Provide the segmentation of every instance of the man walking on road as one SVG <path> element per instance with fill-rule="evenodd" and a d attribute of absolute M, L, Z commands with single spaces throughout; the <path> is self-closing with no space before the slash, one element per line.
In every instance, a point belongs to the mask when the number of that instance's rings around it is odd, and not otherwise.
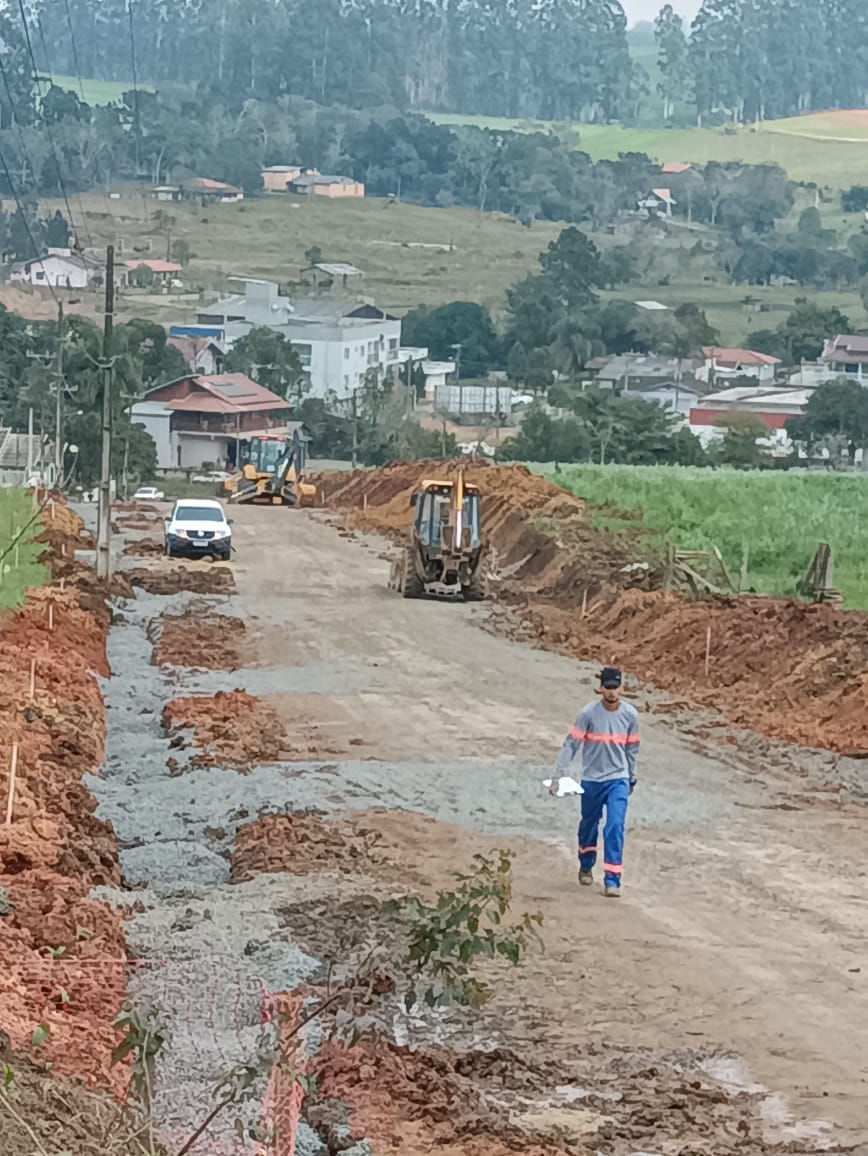
<path fill-rule="evenodd" d="M 622 700 L 622 673 L 616 667 L 605 667 L 600 674 L 601 698 L 585 707 L 567 736 L 558 757 L 550 792 L 557 795 L 560 777 L 566 774 L 581 746 L 582 752 L 582 774 L 581 819 L 578 831 L 579 883 L 590 887 L 597 856 L 598 831 L 604 807 L 607 813 L 603 832 L 605 896 L 617 899 L 620 895 L 625 821 L 629 796 L 636 785 L 635 765 L 639 746 L 638 713 L 632 705 Z"/>

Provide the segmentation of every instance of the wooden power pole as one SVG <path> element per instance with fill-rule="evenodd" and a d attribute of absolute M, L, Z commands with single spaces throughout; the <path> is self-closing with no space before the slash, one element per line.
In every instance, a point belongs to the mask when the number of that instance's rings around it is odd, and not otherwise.
<path fill-rule="evenodd" d="M 55 446 L 55 485 L 59 488 L 63 485 L 64 467 L 63 423 L 64 389 L 63 367 L 64 353 L 64 319 L 63 302 L 58 304 L 58 340 L 56 364 Z"/>
<path fill-rule="evenodd" d="M 111 454 L 112 432 L 112 399 L 114 368 L 112 350 L 113 338 L 114 288 L 114 246 L 108 245 L 106 255 L 105 290 L 105 304 L 102 369 L 103 377 L 102 430 L 102 445 L 98 513 L 97 554 L 97 577 L 106 581 L 111 575 Z"/>

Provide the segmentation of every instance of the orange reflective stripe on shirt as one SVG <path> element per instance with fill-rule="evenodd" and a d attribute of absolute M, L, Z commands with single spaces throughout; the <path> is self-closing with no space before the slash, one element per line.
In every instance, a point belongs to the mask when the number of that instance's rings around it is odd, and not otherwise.
<path fill-rule="evenodd" d="M 585 740 L 588 736 L 587 732 L 578 727 L 575 726 L 570 729 L 568 737 L 573 738 L 581 742 Z"/>
<path fill-rule="evenodd" d="M 584 736 L 586 741 L 617 745 L 624 745 L 639 742 L 639 736 L 623 732 L 608 733 L 588 731 Z"/>

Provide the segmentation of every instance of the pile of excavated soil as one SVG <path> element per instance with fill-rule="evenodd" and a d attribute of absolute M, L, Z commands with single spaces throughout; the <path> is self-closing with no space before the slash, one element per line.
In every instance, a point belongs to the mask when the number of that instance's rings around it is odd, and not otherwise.
<path fill-rule="evenodd" d="M 299 811 L 280 815 L 266 815 L 240 828 L 235 836 L 230 873 L 231 882 L 244 882 L 264 872 L 284 872 L 298 874 L 328 870 L 352 873 L 382 865 L 384 861 L 377 848 L 381 838 L 378 833 L 348 820 L 325 820 L 319 812 Z"/>
<path fill-rule="evenodd" d="M 233 573 L 228 567 L 212 565 L 208 566 L 202 565 L 194 568 L 182 566 L 165 569 L 131 569 L 127 574 L 130 583 L 143 589 L 149 593 L 159 595 L 169 595 L 185 591 L 204 594 L 227 593 L 234 591 L 235 585 Z"/>
<path fill-rule="evenodd" d="M 124 548 L 123 553 L 128 556 L 153 557 L 162 557 L 166 549 L 162 540 L 151 538 L 144 538 L 136 540 L 132 540 L 127 543 Z"/>
<path fill-rule="evenodd" d="M 607 586 L 660 585 L 656 562 L 639 530 L 614 533 L 597 531 L 586 518 L 586 504 L 560 487 L 520 465 L 501 466 L 455 461 L 425 461 L 393 463 L 379 469 L 321 474 L 316 480 L 324 505 L 334 510 L 349 511 L 352 524 L 359 529 L 382 533 L 397 541 L 404 541 L 414 515 L 409 499 L 423 478 L 453 477 L 463 467 L 467 481 L 480 487 L 481 515 L 486 548 L 483 569 L 490 593 L 495 587 L 502 598 L 519 601 L 530 596 L 551 599 L 568 599 L 575 605 Z M 648 569 L 629 569 L 636 562 L 648 564 Z"/>
<path fill-rule="evenodd" d="M 88 898 L 93 886 L 121 884 L 116 835 L 111 826 L 95 817 L 95 801 L 81 781 L 86 773 L 97 773 L 104 756 L 105 725 L 104 706 L 96 675 L 107 675 L 106 638 L 111 617 L 105 593 L 87 569 L 56 553 L 62 541 L 73 544 L 80 539 L 81 522 L 57 503 L 48 513 L 50 564 L 58 563 L 68 574 L 63 584 L 31 590 L 22 608 L 4 616 L 0 630 L 0 773 L 4 818 L 10 790 L 10 753 L 15 742 L 18 754 L 11 824 L 0 827 L 0 1024 L 16 1049 L 26 1048 L 39 1024 L 50 1029 L 40 1052 L 57 1073 L 74 1073 L 123 1093 L 127 1082 L 127 1068 L 110 1066 L 116 1037 L 111 1025 L 125 994 L 125 944 L 120 916 L 106 904 Z"/>
<path fill-rule="evenodd" d="M 723 713 L 730 722 L 790 742 L 857 755 L 868 752 L 868 613 L 757 596 L 689 600 L 678 595 L 629 591 L 606 599 L 582 622 L 575 614 L 554 606 L 533 606 L 527 618 L 539 641 L 554 650 L 592 660 L 615 661 L 643 680 Z M 709 627 L 711 631 L 708 676 L 704 669 Z"/>
<path fill-rule="evenodd" d="M 254 766 L 279 761 L 285 746 L 284 727 L 274 708 L 264 701 L 239 689 L 228 692 L 218 692 L 212 696 L 187 696 L 171 700 L 163 710 L 163 726 L 174 739 L 173 747 L 180 750 L 195 746 L 198 750 L 189 761 L 189 765 L 211 765 L 247 770 Z"/>
<path fill-rule="evenodd" d="M 413 1051 L 379 1038 L 349 1048 L 328 1040 L 310 1064 L 317 1080 L 317 1100 L 305 1107 L 305 1116 L 330 1145 L 341 1137 L 341 1125 L 348 1124 L 355 1139 L 370 1138 L 378 1152 L 415 1156 L 439 1153 L 448 1156 L 506 1156 L 514 1152 L 542 1156 L 573 1153 L 597 1156 L 602 1151 L 624 1156 L 641 1152 L 671 1152 L 689 1156 L 713 1152 L 717 1156 L 780 1156 L 818 1151 L 816 1138 L 768 1141 L 762 1094 L 731 1093 L 711 1080 L 688 1076 L 666 1065 L 640 1068 L 641 1063 L 591 1042 L 579 1057 L 558 1062 L 549 1056 L 537 1062 L 533 1049 L 522 1055 L 509 1050 L 459 1052 L 437 1047 Z"/>
<path fill-rule="evenodd" d="M 164 613 L 160 618 L 158 635 L 154 648 L 152 661 L 157 665 L 185 666 L 192 669 L 234 671 L 242 665 L 242 649 L 246 632 L 243 619 L 213 612 L 210 607 L 202 611 L 191 605 L 184 614 Z"/>

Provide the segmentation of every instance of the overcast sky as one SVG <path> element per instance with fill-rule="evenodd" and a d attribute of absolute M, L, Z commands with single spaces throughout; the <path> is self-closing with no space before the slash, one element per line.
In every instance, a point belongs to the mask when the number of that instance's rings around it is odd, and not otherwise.
<path fill-rule="evenodd" d="M 621 0 L 630 25 L 642 20 L 653 20 L 666 0 Z M 673 0 L 673 6 L 685 19 L 688 24 L 694 18 L 702 0 Z"/>

